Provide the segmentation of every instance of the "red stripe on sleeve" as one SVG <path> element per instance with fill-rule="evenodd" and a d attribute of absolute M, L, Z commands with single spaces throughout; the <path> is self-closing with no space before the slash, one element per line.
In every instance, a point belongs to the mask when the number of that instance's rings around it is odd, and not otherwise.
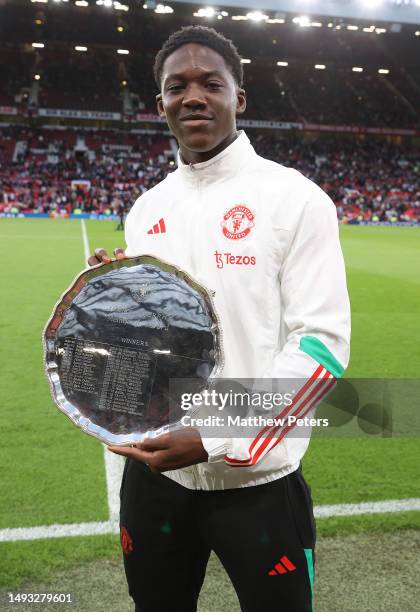
<path fill-rule="evenodd" d="M 260 454 L 260 448 L 254 452 L 259 455 L 255 458 L 253 458 L 253 451 L 256 446 L 264 435 L 266 433 L 268 433 L 274 426 L 265 426 L 258 434 L 251 444 L 248 450 L 250 457 L 247 459 L 242 460 L 231 458 L 227 455 L 225 457 L 225 461 L 236 466 L 246 465 L 250 463 L 251 460 L 253 465 Z M 320 365 L 315 371 L 309 380 L 304 384 L 295 397 L 291 405 L 284 409 L 276 418 L 283 418 L 295 407 L 297 403 L 318 378 L 319 374 L 325 369 Z M 263 443 L 263 447 L 262 452 L 269 443 L 272 438 L 270 434 Z M 280 426 L 276 426 L 273 431 L 277 431 Z M 325 375 L 329 376 L 330 374 L 327 370 Z M 324 380 L 325 374 L 322 380 Z"/>

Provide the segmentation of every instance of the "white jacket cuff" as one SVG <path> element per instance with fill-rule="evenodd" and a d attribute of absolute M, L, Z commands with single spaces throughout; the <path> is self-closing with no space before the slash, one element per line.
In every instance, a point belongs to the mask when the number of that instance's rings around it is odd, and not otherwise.
<path fill-rule="evenodd" d="M 204 447 L 208 454 L 208 462 L 212 463 L 224 460 L 225 455 L 229 453 L 229 443 L 228 439 L 224 438 L 208 438 L 202 437 L 202 442 Z"/>

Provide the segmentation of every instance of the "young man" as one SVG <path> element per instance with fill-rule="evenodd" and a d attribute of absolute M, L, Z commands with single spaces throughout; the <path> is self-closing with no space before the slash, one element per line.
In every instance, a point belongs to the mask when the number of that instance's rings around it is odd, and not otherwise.
<path fill-rule="evenodd" d="M 296 379 L 296 393 L 287 415 L 306 416 L 328 391 L 347 365 L 349 354 L 349 306 L 335 208 L 324 192 L 297 172 L 257 156 L 245 133 L 236 131 L 236 115 L 244 112 L 246 105 L 241 62 L 235 46 L 212 29 L 188 26 L 170 36 L 155 59 L 155 77 L 160 90 L 156 106 L 179 143 L 178 169 L 138 199 L 126 219 L 127 257 L 147 252 L 177 265 L 213 291 L 223 334 L 225 358 L 224 378 Z M 315 532 L 310 492 L 299 468 L 309 439 L 287 436 L 287 427 L 273 426 L 249 439 L 231 437 L 203 438 L 196 429 L 188 429 L 139 444 L 134 448 L 111 448 L 127 458 L 121 491 L 121 525 L 125 567 L 131 595 L 139 612 L 195 611 L 210 551 L 214 549 L 232 580 L 243 611 L 254 612 L 274 608 L 288 612 L 303 612 L 312 610 Z M 89 263 L 108 262 L 109 256 L 100 248 Z M 148 232 L 157 223 L 161 224 L 160 234 Z M 115 256 L 124 257 L 121 248 Z"/>

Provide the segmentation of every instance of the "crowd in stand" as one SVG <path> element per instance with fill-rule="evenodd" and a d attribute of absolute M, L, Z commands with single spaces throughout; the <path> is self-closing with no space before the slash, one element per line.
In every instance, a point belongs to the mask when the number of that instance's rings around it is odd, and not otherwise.
<path fill-rule="evenodd" d="M 111 132 L 105 138 L 106 144 L 100 147 L 78 151 L 75 144 L 77 132 L 72 131 L 64 137 L 54 132 L 12 127 L 0 130 L 0 213 L 37 212 L 65 216 L 84 212 L 109 215 L 130 207 L 139 195 L 163 179 L 174 167 L 173 159 L 167 154 L 171 149 L 170 143 L 157 135 L 136 135 L 134 141 L 138 144 L 119 149 L 114 148 L 124 137 Z M 420 222 L 420 154 L 407 143 L 398 145 L 381 140 L 370 140 L 310 138 L 288 138 L 249 131 L 249 135 L 258 153 L 281 164 L 295 168 L 322 187 L 330 196 L 336 205 L 339 218 L 344 222 L 377 221 L 399 222 L 403 221 Z M 92 137 L 83 134 L 83 142 L 93 143 Z M 16 150 L 17 141 L 26 145 Z"/>
<path fill-rule="evenodd" d="M 15 161 L 5 159 L 4 147 L 0 144 L 0 212 L 34 212 L 65 216 L 75 213 L 117 214 L 122 206 L 127 211 L 139 196 L 165 177 L 172 168 L 171 163 L 163 153 L 150 157 L 148 152 L 152 147 L 154 139 L 150 136 L 138 136 L 138 146 L 117 150 L 111 148 L 114 141 L 118 143 L 118 135 L 92 154 L 88 150 L 78 151 L 63 138 L 46 139 L 47 132 L 37 134 L 29 129 L 26 136 L 32 145 L 18 155 Z M 2 130 L 3 135 L 0 142 L 5 142 L 5 133 L 10 135 L 10 131 Z"/>
<path fill-rule="evenodd" d="M 420 222 L 420 154 L 419 149 L 406 143 L 402 145 L 395 145 L 382 140 L 327 140 L 319 138 L 309 139 L 279 139 L 274 136 L 259 135 L 254 140 L 254 145 L 258 153 L 281 164 L 297 169 L 327 192 L 336 205 L 339 218 L 344 222 L 368 221 L 379 222 Z"/>
<path fill-rule="evenodd" d="M 289 122 L 408 128 L 420 127 L 420 91 L 418 42 L 413 25 L 403 25 L 401 32 L 380 34 L 349 30 L 334 18 L 323 19 L 323 28 L 300 28 L 288 18 L 285 24 L 255 23 L 249 20 L 233 21 L 230 15 L 217 20 L 216 28 L 236 43 L 243 57 L 251 61 L 243 65 L 248 102 L 245 118 Z M 177 3 L 173 14 L 162 16 L 140 4 L 131 6 L 129 16 L 91 2 L 83 11 L 74 5 L 0 2 L 0 106 L 16 107 L 19 118 L 36 117 L 40 108 L 112 111 L 134 120 L 136 112 L 155 112 L 156 85 L 151 74 L 155 54 L 169 34 L 183 25 L 208 22 L 192 15 L 191 5 Z M 105 130 L 79 133 L 75 130 L 48 130 L 14 126 L 0 129 L 0 214 L 20 211 L 59 215 L 83 212 L 109 214 L 129 208 L 138 196 L 165 177 L 175 167 L 168 137 Z M 342 222 L 370 221 L 420 221 L 420 156 L 406 139 L 397 144 L 381 139 L 287 137 L 287 132 L 268 133 L 249 130 L 249 135 L 259 154 L 297 169 L 321 186 L 332 197 Z M 45 48 L 34 48 L 28 41 L 45 41 Z M 79 54 L 74 47 L 82 42 L 87 51 Z M 352 66 L 363 66 L 363 72 L 352 72 Z M 379 67 L 390 68 L 389 73 L 378 74 Z M 326 70 L 315 70 L 314 64 L 326 65 Z M 117 54 L 117 49 L 130 50 L 129 54 Z"/>

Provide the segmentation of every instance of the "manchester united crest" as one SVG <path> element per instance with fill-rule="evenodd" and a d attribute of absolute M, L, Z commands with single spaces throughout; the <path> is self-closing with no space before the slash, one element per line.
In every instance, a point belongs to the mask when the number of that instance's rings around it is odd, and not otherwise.
<path fill-rule="evenodd" d="M 250 233 L 255 224 L 254 222 L 255 216 L 250 209 L 241 204 L 233 207 L 224 214 L 222 223 L 221 224 L 223 233 L 225 237 L 231 240 L 240 240 L 246 238 Z"/>

